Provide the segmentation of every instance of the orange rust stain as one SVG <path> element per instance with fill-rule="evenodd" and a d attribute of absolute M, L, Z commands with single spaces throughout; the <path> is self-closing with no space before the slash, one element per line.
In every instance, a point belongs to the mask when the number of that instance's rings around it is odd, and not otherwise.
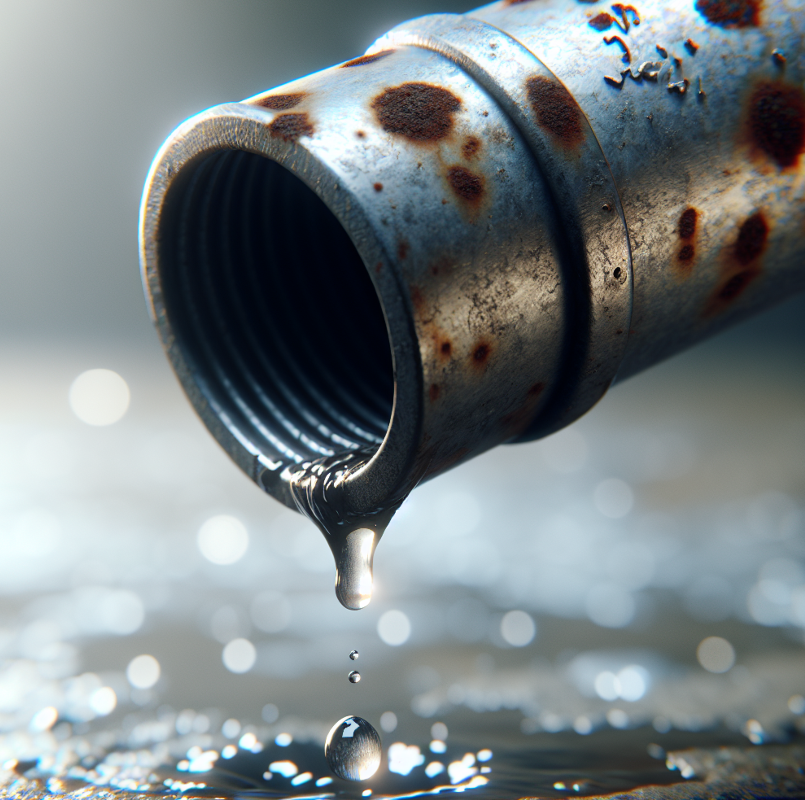
<path fill-rule="evenodd" d="M 437 401 L 440 393 L 440 389 L 439 385 L 434 383 L 430 385 L 429 392 L 429 397 L 431 402 L 433 403 Z"/>
<path fill-rule="evenodd" d="M 415 285 L 410 285 L 410 297 L 415 310 L 421 315 L 426 307 L 426 301 L 424 295 L 419 287 Z"/>
<path fill-rule="evenodd" d="M 410 247 L 409 242 L 405 239 L 400 239 L 398 243 L 397 252 L 398 258 L 401 260 L 405 260 L 409 252 Z"/>
<path fill-rule="evenodd" d="M 462 146 L 462 154 L 465 159 L 470 160 L 481 150 L 481 142 L 476 136 L 468 136 L 465 140 Z"/>
<path fill-rule="evenodd" d="M 530 387 L 523 402 L 519 407 L 505 415 L 501 419 L 504 435 L 508 438 L 516 436 L 524 432 L 533 420 L 541 396 L 546 386 L 540 382 Z"/>
<path fill-rule="evenodd" d="M 383 189 L 383 184 L 379 182 L 373 183 L 373 187 L 376 192 L 381 192 Z"/>
<path fill-rule="evenodd" d="M 457 196 L 470 205 L 477 206 L 483 198 L 484 192 L 484 181 L 482 177 L 461 166 L 452 166 L 448 169 L 447 178 L 450 187 Z"/>
<path fill-rule="evenodd" d="M 364 131 L 360 130 L 356 131 L 356 136 L 359 138 L 365 138 L 366 135 Z"/>
<path fill-rule="evenodd" d="M 692 207 L 688 207 L 681 214 L 677 228 L 679 237 L 683 244 L 680 248 L 677 254 L 677 266 L 682 277 L 689 277 L 695 257 L 695 239 L 697 230 L 698 218 L 698 211 Z"/>
<path fill-rule="evenodd" d="M 597 31 L 603 31 L 609 29 L 616 20 L 607 12 L 602 12 L 588 20 L 588 24 Z"/>
<path fill-rule="evenodd" d="M 449 275 L 453 270 L 455 266 L 454 260 L 447 256 L 442 256 L 430 265 L 430 272 L 433 276 L 444 275 Z"/>
<path fill-rule="evenodd" d="M 268 95 L 252 102 L 253 104 L 271 110 L 288 110 L 295 107 L 307 97 L 306 91 L 297 93 L 274 95 Z"/>
<path fill-rule="evenodd" d="M 314 132 L 314 128 L 309 119 L 307 113 L 290 113 L 277 116 L 268 126 L 272 134 L 284 140 L 294 142 L 303 136 L 311 136 Z"/>
<path fill-rule="evenodd" d="M 471 357 L 471 364 L 476 368 L 481 368 L 485 367 L 492 353 L 492 346 L 487 340 L 481 340 L 474 346 Z"/>
<path fill-rule="evenodd" d="M 706 317 L 722 311 L 743 294 L 746 289 L 762 272 L 760 260 L 768 245 L 769 225 L 763 212 L 759 210 L 746 219 L 740 226 L 736 240 L 727 252 L 720 280 L 705 309 Z"/>
<path fill-rule="evenodd" d="M 584 140 L 584 131 L 582 123 L 582 113 L 573 97 L 561 83 L 542 76 L 531 76 L 526 83 L 526 92 L 539 124 L 564 145 L 575 148 Z"/>
<path fill-rule="evenodd" d="M 625 63 L 631 63 L 631 53 L 629 48 L 623 38 L 617 35 L 606 37 L 604 37 L 604 42 L 607 44 L 617 43 L 623 52 L 622 61 Z"/>
<path fill-rule="evenodd" d="M 756 27 L 760 25 L 760 13 L 762 4 L 760 0 L 697 0 L 695 7 L 697 11 L 703 15 L 708 22 L 724 28 L 733 28 Z"/>
<path fill-rule="evenodd" d="M 461 100 L 444 88 L 425 83 L 411 82 L 387 89 L 375 98 L 371 104 L 380 125 L 387 132 L 401 136 L 415 143 L 426 143 L 438 141 L 447 137 L 453 129 L 455 114 L 461 106 Z"/>
<path fill-rule="evenodd" d="M 371 54 L 362 56 L 351 60 L 341 65 L 341 68 L 350 68 L 362 66 L 378 61 L 390 55 L 394 52 L 394 49 L 387 49 Z"/>
<path fill-rule="evenodd" d="M 771 80 L 758 83 L 749 98 L 747 109 L 747 134 L 754 149 L 759 150 L 774 161 L 782 169 L 796 166 L 805 148 L 805 92 L 799 87 L 776 80 Z"/>

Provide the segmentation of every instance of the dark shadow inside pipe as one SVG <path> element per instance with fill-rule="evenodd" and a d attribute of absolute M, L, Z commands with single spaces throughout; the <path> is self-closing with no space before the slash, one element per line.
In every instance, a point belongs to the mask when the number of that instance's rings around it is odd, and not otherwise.
<path fill-rule="evenodd" d="M 388 333 L 380 302 L 367 270 L 349 236 L 321 199 L 285 168 L 261 156 L 234 150 L 209 155 L 186 167 L 172 185 L 165 202 L 160 243 L 161 282 L 165 308 L 178 345 L 202 392 L 216 409 L 217 415 L 271 459 L 307 459 L 381 443 L 389 423 L 393 400 L 393 369 Z"/>

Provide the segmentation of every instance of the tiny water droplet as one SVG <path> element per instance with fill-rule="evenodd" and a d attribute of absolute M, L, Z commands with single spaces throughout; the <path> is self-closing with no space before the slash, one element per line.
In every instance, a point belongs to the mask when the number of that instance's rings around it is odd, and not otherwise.
<path fill-rule="evenodd" d="M 359 672 L 354 670 L 349 673 L 348 678 L 350 682 L 354 684 L 360 682 L 361 676 Z"/>
<path fill-rule="evenodd" d="M 349 654 L 349 658 L 354 661 L 359 659 L 359 653 L 357 650 L 353 649 Z"/>
<path fill-rule="evenodd" d="M 381 740 L 375 728 L 368 721 L 356 716 L 347 716 L 337 722 L 330 731 L 325 742 L 325 757 L 332 772 L 343 780 L 362 781 L 371 778 L 378 769 L 381 759 Z"/>

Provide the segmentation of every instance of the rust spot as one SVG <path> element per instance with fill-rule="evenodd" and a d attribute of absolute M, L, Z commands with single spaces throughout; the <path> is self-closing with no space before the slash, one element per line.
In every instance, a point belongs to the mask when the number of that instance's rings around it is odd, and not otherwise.
<path fill-rule="evenodd" d="M 441 256 L 430 265 L 430 272 L 433 276 L 442 275 L 449 275 L 453 270 L 455 266 L 454 260 L 448 256 Z"/>
<path fill-rule="evenodd" d="M 521 4 L 526 2 L 530 2 L 532 0 L 506 0 L 505 4 L 509 6 Z"/>
<path fill-rule="evenodd" d="M 781 169 L 795 166 L 805 147 L 805 93 L 798 87 L 787 85 L 779 81 L 764 81 L 756 86 L 749 100 L 748 129 L 753 144 L 776 162 Z"/>
<path fill-rule="evenodd" d="M 691 243 L 683 245 L 678 254 L 678 260 L 686 264 L 694 259 L 695 253 L 695 248 Z"/>
<path fill-rule="evenodd" d="M 760 258 L 766 249 L 769 231 L 769 227 L 763 212 L 759 211 L 747 218 L 740 226 L 735 244 L 729 249 L 722 273 L 722 277 L 704 311 L 705 315 L 712 315 L 721 311 L 740 296 L 745 290 L 761 273 Z"/>
<path fill-rule="evenodd" d="M 718 295 L 719 300 L 729 302 L 737 298 L 758 274 L 758 270 L 745 270 L 731 277 L 719 292 Z"/>
<path fill-rule="evenodd" d="M 697 0 L 694 7 L 711 23 L 726 28 L 757 27 L 760 23 L 761 0 Z"/>
<path fill-rule="evenodd" d="M 687 207 L 680 216 L 677 228 L 678 234 L 683 243 L 677 254 L 677 265 L 681 273 L 682 277 L 688 277 L 690 273 L 695 256 L 695 238 L 697 229 L 698 217 L 698 211 L 692 207 Z"/>
<path fill-rule="evenodd" d="M 366 135 L 364 131 L 360 130 L 356 131 L 356 136 L 359 138 L 365 138 Z"/>
<path fill-rule="evenodd" d="M 622 62 L 627 64 L 631 63 L 631 55 L 629 47 L 621 37 L 616 35 L 604 37 L 604 42 L 607 44 L 617 43 L 623 52 L 622 58 Z"/>
<path fill-rule="evenodd" d="M 379 182 L 373 183 L 373 187 L 376 192 L 381 192 L 383 189 L 383 184 Z"/>
<path fill-rule="evenodd" d="M 307 97 L 307 92 L 276 95 L 269 95 L 254 101 L 254 105 L 273 110 L 288 110 L 295 107 Z"/>
<path fill-rule="evenodd" d="M 544 384 L 540 382 L 530 387 L 523 402 L 519 407 L 505 415 L 501 418 L 501 422 L 506 435 L 510 438 L 521 434 L 529 425 L 532 421 L 536 412 L 540 397 L 544 389 Z"/>
<path fill-rule="evenodd" d="M 448 339 L 444 339 L 438 346 L 438 351 L 442 357 L 447 358 L 451 357 L 452 351 L 452 344 Z"/>
<path fill-rule="evenodd" d="M 615 21 L 613 17 L 608 12 L 602 12 L 588 20 L 588 24 L 596 30 L 599 31 L 603 31 L 609 29 Z"/>
<path fill-rule="evenodd" d="M 476 136 L 468 136 L 465 140 L 462 146 L 462 154 L 466 160 L 470 160 L 481 150 L 481 142 Z"/>
<path fill-rule="evenodd" d="M 455 95 L 443 88 L 429 84 L 412 82 L 387 89 L 372 101 L 372 107 L 382 128 L 389 133 L 400 135 L 412 141 L 421 143 L 438 141 L 450 135 L 454 122 L 453 116 L 462 103 Z"/>
<path fill-rule="evenodd" d="M 698 44 L 690 38 L 685 40 L 684 44 L 687 49 L 691 55 L 695 55 L 699 48 Z"/>
<path fill-rule="evenodd" d="M 387 49 L 376 53 L 375 53 L 362 56 L 351 60 L 341 65 L 341 68 L 349 68 L 361 66 L 378 61 L 390 55 L 394 52 L 394 49 Z"/>
<path fill-rule="evenodd" d="M 635 7 L 631 5 L 613 4 L 612 9 L 615 13 L 620 15 L 621 21 L 620 26 L 624 32 L 628 32 L 630 27 L 629 12 L 632 14 L 632 24 L 639 26 L 641 22 L 639 13 Z"/>
<path fill-rule="evenodd" d="M 574 147 L 580 144 L 584 138 L 581 111 L 572 96 L 562 84 L 542 76 L 533 76 L 526 81 L 527 95 L 539 123 L 544 128 L 553 136 L 567 146 Z"/>
<path fill-rule="evenodd" d="M 425 298 L 420 288 L 414 284 L 409 287 L 412 304 L 414 308 L 420 315 L 424 312 L 426 303 Z"/>
<path fill-rule="evenodd" d="M 742 266 L 748 266 L 762 254 L 766 247 L 769 230 L 768 224 L 762 212 L 757 212 L 744 221 L 740 228 L 734 251 L 735 260 Z"/>
<path fill-rule="evenodd" d="M 455 194 L 463 200 L 472 205 L 477 205 L 480 201 L 484 193 L 483 178 L 460 166 L 453 166 L 448 169 L 447 178 L 450 185 Z"/>
<path fill-rule="evenodd" d="M 696 232 L 698 213 L 696 209 L 692 207 L 688 207 L 683 211 L 679 221 L 678 229 L 679 237 L 684 240 L 688 240 L 693 238 Z"/>
<path fill-rule="evenodd" d="M 429 397 L 431 402 L 435 402 L 438 398 L 440 393 L 440 389 L 439 385 L 434 383 L 430 385 L 429 392 Z"/>
<path fill-rule="evenodd" d="M 409 242 L 405 239 L 400 239 L 398 243 L 397 254 L 400 260 L 405 260 L 409 252 L 410 247 Z"/>
<path fill-rule="evenodd" d="M 492 350 L 491 344 L 485 341 L 481 341 L 476 344 L 471 356 L 473 365 L 477 367 L 483 367 L 487 362 L 491 354 Z"/>
<path fill-rule="evenodd" d="M 268 127 L 272 134 L 287 141 L 296 142 L 301 136 L 311 136 L 314 132 L 314 127 L 310 122 L 307 113 L 292 113 L 290 114 L 281 114 L 272 121 Z"/>
<path fill-rule="evenodd" d="M 380 273 L 383 267 L 383 266 L 382 262 L 377 262 L 375 269 L 376 273 Z"/>
<path fill-rule="evenodd" d="M 659 44 L 655 45 L 657 51 L 662 58 L 667 58 L 668 54 L 667 49 Z"/>

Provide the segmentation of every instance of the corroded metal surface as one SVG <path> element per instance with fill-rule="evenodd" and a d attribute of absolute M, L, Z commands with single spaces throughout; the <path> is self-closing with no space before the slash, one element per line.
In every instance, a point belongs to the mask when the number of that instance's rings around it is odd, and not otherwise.
<path fill-rule="evenodd" d="M 367 55 L 235 104 L 218 106 L 186 122 L 168 140 L 152 166 L 143 202 L 141 238 L 144 280 L 164 346 L 195 408 L 227 452 L 260 486 L 293 508 L 287 479 L 297 465 L 354 451 L 367 452 L 368 462 L 342 482 L 344 507 L 355 513 L 374 513 L 427 479 L 502 442 L 535 438 L 570 423 L 596 402 L 615 378 L 631 374 L 804 287 L 805 187 L 801 155 L 805 144 L 801 3 L 766 5 L 750 0 L 610 5 L 559 0 L 505 0 L 463 16 L 437 15 L 406 23 L 378 41 Z M 250 202 L 255 183 L 281 180 L 233 152 L 263 157 L 306 184 L 344 228 L 379 298 L 393 358 L 393 396 L 366 376 L 375 371 L 341 353 L 349 380 L 319 377 L 329 365 L 302 357 L 297 375 L 283 377 L 276 361 L 288 348 L 315 355 L 317 337 L 337 346 L 342 328 L 361 330 L 361 315 L 340 319 L 337 307 L 307 342 L 305 314 L 320 321 L 327 302 L 311 303 L 327 270 L 299 280 L 303 291 L 273 296 L 252 316 L 239 310 L 256 292 L 238 278 L 241 259 L 268 274 L 295 273 L 318 230 L 298 227 L 299 208 L 280 189 L 262 217 Z M 302 324 L 291 334 L 257 329 L 273 316 L 274 301 Z M 204 285 L 209 313 L 193 306 L 195 286 Z M 216 303 L 229 291 L 237 301 L 222 310 Z M 341 349 L 362 350 L 360 334 Z M 384 338 L 382 321 L 365 339 Z"/>

